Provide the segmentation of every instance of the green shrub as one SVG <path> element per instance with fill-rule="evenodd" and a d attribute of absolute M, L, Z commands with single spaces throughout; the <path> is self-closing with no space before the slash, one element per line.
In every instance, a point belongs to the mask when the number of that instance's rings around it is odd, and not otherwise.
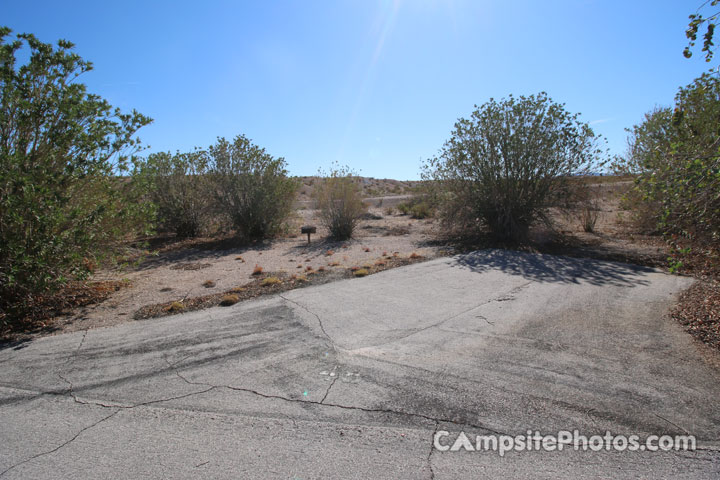
<path fill-rule="evenodd" d="M 91 64 L 71 51 L 73 44 L 60 40 L 56 46 L 42 43 L 30 34 L 19 34 L 14 42 L 8 40 L 11 30 L 0 27 L 0 198 L 0 327 L 25 316 L 28 298 L 58 287 L 70 279 L 84 277 L 98 259 L 115 250 L 123 240 L 145 230 L 152 212 L 140 198 L 141 192 L 125 177 L 135 160 L 130 155 L 139 148 L 139 142 L 133 138 L 134 133 L 152 120 L 138 113 L 123 114 L 97 95 L 87 93 L 86 86 L 76 81 L 76 76 L 91 69 Z M 26 64 L 18 65 L 16 55 L 25 44 L 29 48 Z"/>
<path fill-rule="evenodd" d="M 635 193 L 645 204 L 646 214 L 652 217 L 661 232 L 668 234 L 678 234 L 694 242 L 709 245 L 717 245 L 720 240 L 720 133 L 718 122 L 720 115 L 720 80 L 716 75 L 704 74 L 689 85 L 680 89 L 676 96 L 674 108 L 659 108 L 647 114 L 644 122 L 631 130 L 629 155 L 618 167 L 621 171 L 638 174 Z"/>
<path fill-rule="evenodd" d="M 596 147 L 596 137 L 588 125 L 579 121 L 578 116 L 568 113 L 562 105 L 554 102 L 544 93 L 527 97 L 509 98 L 499 101 L 491 100 L 473 112 L 470 119 L 459 119 L 452 134 L 439 155 L 426 163 L 423 178 L 434 181 L 438 191 L 434 194 L 441 206 L 439 213 L 448 230 L 461 235 L 472 236 L 482 227 L 487 227 L 500 240 L 525 241 L 530 227 L 538 221 L 549 222 L 548 212 L 551 207 L 559 207 L 568 204 L 571 194 L 568 183 L 569 177 L 588 170 L 595 162 L 600 152 Z"/>
<path fill-rule="evenodd" d="M 339 168 L 336 164 L 329 174 L 324 176 L 321 171 L 322 181 L 315 187 L 314 197 L 320 212 L 321 223 L 328 228 L 332 237 L 339 240 L 343 240 L 352 237 L 353 232 L 358 223 L 367 210 L 367 206 L 363 203 L 360 188 L 355 180 L 355 175 L 346 167 Z"/>
<path fill-rule="evenodd" d="M 143 166 L 141 175 L 145 176 L 150 198 L 157 208 L 157 225 L 164 230 L 173 232 L 179 237 L 196 237 L 207 229 L 212 219 L 214 199 L 207 174 L 207 156 L 205 152 L 197 151 L 189 153 L 177 153 L 173 155 L 168 152 L 151 154 Z"/>
<path fill-rule="evenodd" d="M 277 234 L 292 212 L 296 192 L 299 186 L 298 182 L 288 177 L 285 160 L 281 158 L 274 158 L 263 149 L 255 145 L 243 135 L 239 135 L 231 143 L 220 137 L 217 143 L 208 149 L 209 173 L 213 191 L 219 206 L 230 218 L 239 236 L 248 240 L 263 239 Z"/>
<path fill-rule="evenodd" d="M 402 215 L 409 215 L 414 219 L 424 219 L 433 217 L 435 213 L 435 208 L 431 203 L 430 197 L 422 194 L 421 196 L 415 197 L 406 202 L 404 202 L 398 205 L 398 209 Z"/>

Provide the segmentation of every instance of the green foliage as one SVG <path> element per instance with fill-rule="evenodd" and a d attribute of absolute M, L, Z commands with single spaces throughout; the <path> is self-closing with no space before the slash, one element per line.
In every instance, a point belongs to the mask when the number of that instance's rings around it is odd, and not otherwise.
<path fill-rule="evenodd" d="M 705 58 L 706 62 L 710 62 L 714 54 L 714 42 L 713 44 L 714 31 L 717 25 L 717 22 L 720 17 L 720 12 L 712 12 L 706 17 L 699 11 L 706 7 L 716 7 L 720 2 L 720 0 L 705 0 L 696 13 L 689 16 L 690 21 L 686 32 L 686 36 L 689 41 L 683 52 L 684 56 L 688 58 L 692 57 L 692 53 L 691 49 L 695 46 L 698 34 L 702 26 L 705 26 L 705 32 L 703 36 L 703 46 L 702 50 L 705 54 Z"/>
<path fill-rule="evenodd" d="M 87 93 L 85 86 L 75 80 L 93 67 L 71 51 L 73 44 L 62 40 L 55 46 L 43 43 L 30 34 L 21 34 L 11 41 L 9 28 L 0 28 L 0 246 L 0 323 L 4 312 L 9 318 L 22 316 L 24 301 L 32 295 L 57 287 L 69 278 L 84 276 L 96 259 L 116 246 L 120 240 L 136 233 L 145 226 L 150 211 L 139 199 L 140 194 L 123 175 L 132 167 L 139 141 L 133 138 L 135 131 L 152 120 L 138 113 L 123 114 L 96 95 Z M 29 56 L 26 64 L 18 64 L 17 55 L 25 58 L 26 48 Z"/>
<path fill-rule="evenodd" d="M 674 109 L 660 108 L 646 115 L 645 121 L 631 130 L 629 156 L 620 167 L 638 174 L 635 192 L 649 205 L 653 207 L 652 212 L 662 232 L 669 234 L 679 234 L 691 240 L 714 244 L 720 240 L 720 117 L 720 80 L 716 75 L 704 74 L 689 85 L 680 89 L 676 96 Z"/>
<path fill-rule="evenodd" d="M 277 234 L 292 212 L 295 195 L 300 183 L 288 177 L 284 158 L 274 158 L 263 149 L 255 145 L 243 135 L 238 135 L 232 143 L 223 138 L 219 138 L 216 144 L 208 148 L 208 170 L 214 194 L 219 207 L 228 215 L 239 236 L 247 240 L 263 239 Z"/>
<path fill-rule="evenodd" d="M 175 232 L 178 237 L 196 237 L 206 230 L 212 218 L 214 200 L 207 172 L 207 156 L 205 152 L 197 150 L 189 153 L 177 153 L 173 155 L 168 152 L 152 154 L 148 158 L 137 177 L 137 181 L 144 181 L 149 197 L 157 208 L 157 221 L 161 229 Z"/>
<path fill-rule="evenodd" d="M 562 104 L 554 103 L 545 93 L 523 97 L 511 97 L 499 101 L 491 100 L 474 111 L 469 119 L 460 118 L 439 156 L 426 162 L 423 178 L 435 180 L 435 190 L 431 195 L 440 206 L 438 213 L 450 232 L 464 236 L 472 236 L 481 227 L 486 227 L 501 240 L 525 241 L 530 226 L 537 221 L 549 221 L 547 214 L 549 208 L 565 206 L 572 200 L 572 192 L 568 180 L 571 176 L 587 171 L 594 164 L 601 152 L 596 146 L 597 139 L 588 125 L 579 121 L 578 116 L 568 113 Z"/>
<path fill-rule="evenodd" d="M 362 202 L 361 190 L 356 180 L 356 175 L 346 167 L 340 167 L 335 164 L 328 174 L 319 173 L 322 178 L 320 183 L 315 187 L 314 197 L 320 212 L 321 221 L 329 230 L 332 237 L 339 240 L 350 238 L 363 215 L 367 210 L 367 206 Z"/>
<path fill-rule="evenodd" d="M 432 202 L 432 196 L 422 194 L 415 197 L 406 202 L 400 203 L 397 207 L 399 212 L 403 215 L 409 215 L 414 219 L 422 219 L 434 217 L 436 210 L 436 206 Z"/>

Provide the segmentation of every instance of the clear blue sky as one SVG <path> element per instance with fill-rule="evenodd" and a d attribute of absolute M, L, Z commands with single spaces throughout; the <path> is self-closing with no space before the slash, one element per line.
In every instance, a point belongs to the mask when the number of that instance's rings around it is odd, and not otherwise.
<path fill-rule="evenodd" d="M 0 22 L 18 32 L 29 32 L 50 43 L 62 37 L 75 43 L 77 52 L 96 67 L 82 78 L 89 88 L 125 111 L 133 108 L 155 119 L 153 124 L 141 130 L 140 137 L 153 151 L 182 150 L 209 146 L 219 135 L 229 139 L 242 132 L 273 155 L 285 157 L 293 174 L 311 175 L 337 161 L 369 177 L 417 179 L 421 160 L 435 155 L 449 136 L 455 121 L 489 99 L 546 91 L 607 138 L 612 153 L 625 153 L 627 128 L 642 120 L 644 113 L 657 105 L 670 105 L 677 89 L 717 63 L 707 64 L 698 50 L 690 61 L 682 56 L 687 18 L 702 1 L 578 0 L 424 0 L 170 1 L 0 1 Z"/>

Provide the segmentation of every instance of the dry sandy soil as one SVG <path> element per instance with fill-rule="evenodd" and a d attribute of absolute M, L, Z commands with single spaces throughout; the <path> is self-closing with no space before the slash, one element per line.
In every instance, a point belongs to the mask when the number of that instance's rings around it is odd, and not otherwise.
<path fill-rule="evenodd" d="M 289 277 L 293 275 L 307 275 L 308 271 L 345 272 L 350 268 L 371 265 L 384 258 L 407 258 L 414 254 L 429 259 L 444 254 L 444 249 L 432 244 L 434 220 L 418 220 L 396 214 L 387 216 L 383 210 L 398 199 L 391 199 L 381 208 L 371 208 L 369 212 L 378 218 L 362 220 L 354 238 L 345 242 L 334 242 L 327 239 L 327 232 L 318 222 L 315 210 L 301 209 L 293 223 L 298 234 L 290 238 L 282 238 L 254 246 L 227 248 L 212 239 L 198 239 L 188 242 L 166 245 L 150 255 L 138 266 L 101 272 L 94 276 L 96 281 L 124 279 L 129 285 L 114 293 L 102 303 L 86 307 L 60 320 L 59 327 L 64 332 L 111 325 L 131 320 L 142 307 L 221 293 L 254 281 L 253 270 L 260 266 L 264 272 Z M 299 226 L 306 224 L 316 225 L 319 229 L 308 244 L 306 235 L 299 235 Z"/>

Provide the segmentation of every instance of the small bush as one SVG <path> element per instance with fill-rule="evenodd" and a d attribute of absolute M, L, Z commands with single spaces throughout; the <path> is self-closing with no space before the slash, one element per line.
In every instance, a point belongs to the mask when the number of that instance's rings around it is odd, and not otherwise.
<path fill-rule="evenodd" d="M 227 294 L 222 297 L 220 303 L 221 306 L 230 306 L 235 304 L 239 302 L 240 299 L 238 295 L 234 294 Z"/>
<path fill-rule="evenodd" d="M 216 283 L 212 280 L 205 280 L 207 281 L 203 282 L 202 286 L 206 288 L 212 288 L 216 286 Z"/>
<path fill-rule="evenodd" d="M 281 281 L 278 277 L 272 276 L 271 277 L 267 277 L 262 280 L 260 284 L 260 285 L 264 287 L 279 284 L 281 283 Z"/>
<path fill-rule="evenodd" d="M 217 143 L 209 148 L 208 153 L 209 172 L 217 202 L 222 209 L 230 218 L 239 236 L 248 240 L 255 240 L 273 236 L 281 231 L 282 227 L 293 211 L 293 204 L 299 183 L 288 177 L 285 160 L 281 158 L 274 158 L 241 134 L 231 143 L 223 138 L 218 139 Z"/>
<path fill-rule="evenodd" d="M 173 302 L 168 306 L 163 309 L 167 312 L 171 312 L 175 313 L 183 311 L 185 308 L 184 304 L 181 302 L 179 302 L 175 301 L 177 302 Z"/>
<path fill-rule="evenodd" d="M 257 275 L 261 275 L 263 271 L 263 268 L 256 264 L 253 270 L 252 275 L 257 276 Z"/>
<path fill-rule="evenodd" d="M 591 205 L 587 205 L 582 208 L 581 215 L 581 223 L 584 231 L 588 233 L 594 232 L 596 223 L 598 219 L 599 214 L 598 210 Z"/>
<path fill-rule="evenodd" d="M 369 271 L 368 270 L 364 268 L 361 268 L 354 271 L 353 274 L 356 277 L 363 277 L 368 275 L 369 273 Z"/>
<path fill-rule="evenodd" d="M 320 218 L 323 225 L 327 227 L 332 237 L 336 239 L 347 239 L 351 237 L 358 223 L 368 208 L 362 201 L 360 189 L 355 180 L 355 175 L 346 167 L 339 167 L 335 166 L 328 175 L 324 175 L 321 183 L 315 187 L 314 197 L 320 212 Z"/>

